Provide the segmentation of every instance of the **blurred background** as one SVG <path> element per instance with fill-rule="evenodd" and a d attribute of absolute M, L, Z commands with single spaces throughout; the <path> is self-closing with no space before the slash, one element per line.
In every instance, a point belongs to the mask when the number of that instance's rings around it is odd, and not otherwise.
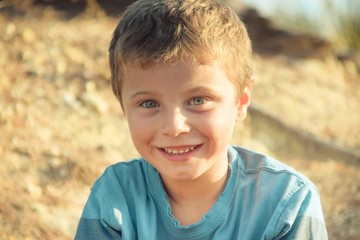
<path fill-rule="evenodd" d="M 119 104 L 111 92 L 107 50 L 112 33 L 124 9 L 132 0 L 1 0 L 0 5 L 0 227 L 1 239 L 73 239 L 78 221 L 92 184 L 108 165 L 138 156 L 133 147 Z M 306 175 L 317 185 L 320 193 L 330 239 L 356 240 L 360 237 L 360 92 L 360 2 L 355 0 L 273 0 L 227 0 L 247 25 L 254 48 L 254 84 L 248 118 L 236 126 L 233 143 L 271 155 L 292 166 Z"/>

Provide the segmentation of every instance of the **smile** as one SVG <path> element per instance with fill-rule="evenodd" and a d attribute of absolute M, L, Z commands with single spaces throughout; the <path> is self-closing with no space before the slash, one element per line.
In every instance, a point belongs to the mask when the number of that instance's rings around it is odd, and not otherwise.
<path fill-rule="evenodd" d="M 162 148 L 166 153 L 171 154 L 177 155 L 187 153 L 194 150 L 194 149 L 198 147 L 198 145 L 193 145 L 195 146 L 180 147 L 176 147 L 170 148 L 172 147 L 166 148 Z"/>

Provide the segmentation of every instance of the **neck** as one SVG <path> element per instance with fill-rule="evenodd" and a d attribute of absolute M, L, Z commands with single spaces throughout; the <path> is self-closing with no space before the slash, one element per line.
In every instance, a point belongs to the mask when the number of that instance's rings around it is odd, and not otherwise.
<path fill-rule="evenodd" d="M 217 200 L 225 187 L 228 175 L 228 164 L 225 162 L 215 166 L 207 172 L 195 179 L 187 181 L 179 181 L 163 178 L 163 182 L 167 193 L 174 217 L 183 225 L 193 224 L 198 221 L 207 213 Z"/>
<path fill-rule="evenodd" d="M 228 172 L 227 168 L 221 172 L 223 173 L 216 178 L 211 179 L 206 176 L 201 176 L 200 178 L 189 181 L 164 181 L 165 188 L 169 198 L 173 201 L 179 203 L 183 202 L 184 203 L 188 202 L 189 203 L 194 202 L 194 203 L 198 201 L 203 203 L 204 199 L 209 200 L 211 199 L 216 200 L 223 190 L 225 186 L 227 179 Z"/>

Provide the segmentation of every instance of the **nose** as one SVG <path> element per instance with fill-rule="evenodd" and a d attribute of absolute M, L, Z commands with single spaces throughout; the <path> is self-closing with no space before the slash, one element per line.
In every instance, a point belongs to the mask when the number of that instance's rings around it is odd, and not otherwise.
<path fill-rule="evenodd" d="M 181 109 L 176 109 L 169 111 L 165 114 L 164 119 L 162 126 L 162 130 L 164 135 L 170 136 L 172 137 L 176 137 L 182 134 L 187 133 L 190 131 L 190 126 L 188 122 L 188 118 L 184 115 Z"/>

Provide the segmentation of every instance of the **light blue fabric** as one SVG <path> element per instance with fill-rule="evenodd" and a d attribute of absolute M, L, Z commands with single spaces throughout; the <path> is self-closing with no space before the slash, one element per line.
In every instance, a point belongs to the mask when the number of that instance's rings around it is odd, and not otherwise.
<path fill-rule="evenodd" d="M 182 239 L 217 239 L 221 240 L 232 239 L 253 240 L 268 239 L 327 239 L 327 235 L 319 195 L 315 186 L 305 177 L 291 168 L 269 157 L 239 147 L 229 147 L 229 155 L 231 172 L 226 187 L 215 204 L 203 218 L 198 223 L 188 226 L 180 226 L 171 213 L 171 208 L 157 171 L 143 159 L 138 159 L 127 162 L 122 162 L 109 167 L 101 177 L 95 182 L 79 223 L 75 239 L 144 239 L 149 240 Z"/>

